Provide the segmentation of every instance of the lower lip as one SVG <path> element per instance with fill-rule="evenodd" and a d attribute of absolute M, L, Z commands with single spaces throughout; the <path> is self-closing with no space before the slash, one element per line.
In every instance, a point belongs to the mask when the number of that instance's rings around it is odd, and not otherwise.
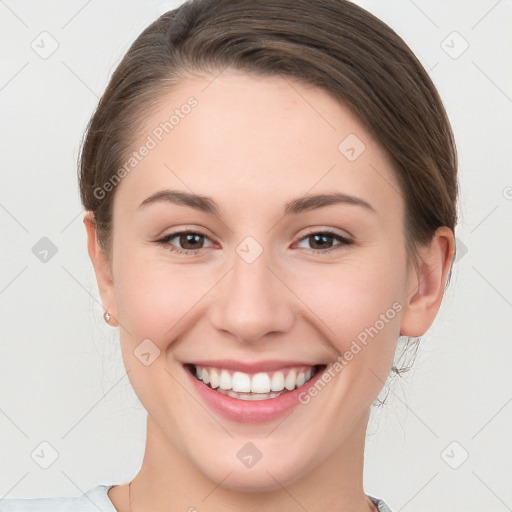
<path fill-rule="evenodd" d="M 283 416 L 288 413 L 295 407 L 301 403 L 298 399 L 299 395 L 313 385 L 321 376 L 325 368 L 319 369 L 315 375 L 306 383 L 302 386 L 275 398 L 263 400 L 251 401 L 233 398 L 216 391 L 193 376 L 191 372 L 186 368 L 184 368 L 189 377 L 192 381 L 194 388 L 209 408 L 223 417 L 228 420 L 240 423 L 259 423 L 274 420 Z"/>

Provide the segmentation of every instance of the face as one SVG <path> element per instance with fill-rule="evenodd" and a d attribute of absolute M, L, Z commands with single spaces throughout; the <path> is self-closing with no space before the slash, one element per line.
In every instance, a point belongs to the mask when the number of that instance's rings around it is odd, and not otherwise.
<path fill-rule="evenodd" d="M 137 160 L 116 187 L 113 214 L 112 294 L 102 289 L 105 306 L 119 323 L 123 357 L 133 388 L 148 412 L 155 441 L 169 445 L 203 475 L 230 488 L 248 490 L 283 487 L 332 460 L 365 431 L 369 410 L 388 374 L 416 276 L 408 264 L 404 235 L 404 204 L 390 161 L 354 115 L 322 90 L 280 77 L 255 77 L 227 71 L 221 75 L 187 79 L 170 91 L 146 120 L 134 149 Z"/>

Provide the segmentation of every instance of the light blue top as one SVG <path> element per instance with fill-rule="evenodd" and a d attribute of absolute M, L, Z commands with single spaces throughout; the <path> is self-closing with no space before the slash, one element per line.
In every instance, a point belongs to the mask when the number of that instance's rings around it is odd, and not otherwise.
<path fill-rule="evenodd" d="M 37 498 L 8 498 L 0 499 L 0 512 L 117 512 L 107 493 L 114 485 L 99 485 L 80 495 L 75 497 Z"/>
<path fill-rule="evenodd" d="M 74 497 L 40 498 L 6 498 L 0 499 L 0 512 L 103 512 L 117 512 L 107 493 L 115 485 L 98 485 L 81 495 Z M 370 498 L 378 508 L 379 512 L 393 512 L 382 500 L 369 496 Z"/>

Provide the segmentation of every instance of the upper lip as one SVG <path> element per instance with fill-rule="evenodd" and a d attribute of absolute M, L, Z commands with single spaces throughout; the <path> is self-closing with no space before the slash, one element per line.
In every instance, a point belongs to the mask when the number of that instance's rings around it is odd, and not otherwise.
<path fill-rule="evenodd" d="M 323 365 L 322 363 L 313 363 L 301 361 L 268 360 L 253 362 L 246 362 L 238 360 L 223 359 L 221 360 L 208 360 L 192 361 L 184 364 L 197 366 L 218 368 L 252 374 L 252 373 L 276 371 L 281 369 L 293 367 L 301 367 L 306 366 L 313 367 Z"/>

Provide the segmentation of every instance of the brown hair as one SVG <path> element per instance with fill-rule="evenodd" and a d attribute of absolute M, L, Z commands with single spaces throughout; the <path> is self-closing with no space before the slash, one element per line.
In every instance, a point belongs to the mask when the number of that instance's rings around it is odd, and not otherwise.
<path fill-rule="evenodd" d="M 142 114 L 155 105 L 157 100 L 189 72 L 219 72 L 227 67 L 249 73 L 289 76 L 322 88 L 354 112 L 391 158 L 405 203 L 406 212 L 405 231 L 408 250 L 414 250 L 415 245 L 429 243 L 437 227 L 446 226 L 454 230 L 456 222 L 457 158 L 454 140 L 448 119 L 437 91 L 427 73 L 403 40 L 387 25 L 362 8 L 345 0 L 191 0 L 164 14 L 144 30 L 128 51 L 115 71 L 87 128 L 80 157 L 79 181 L 81 198 L 84 208 L 94 213 L 99 241 L 106 254 L 111 255 L 112 206 L 115 188 L 106 195 L 97 193 L 118 171 L 141 129 Z"/>

